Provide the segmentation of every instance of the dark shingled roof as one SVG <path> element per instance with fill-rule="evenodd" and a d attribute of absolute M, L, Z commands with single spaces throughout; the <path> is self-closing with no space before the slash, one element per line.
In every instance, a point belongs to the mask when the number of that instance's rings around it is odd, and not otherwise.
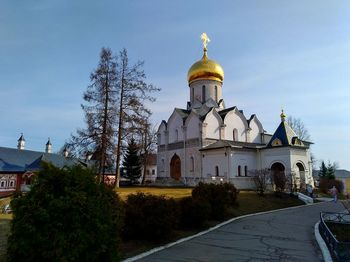
<path fill-rule="evenodd" d="M 278 146 L 304 146 L 304 145 L 301 140 L 299 140 L 296 134 L 286 121 L 281 121 L 281 123 L 280 124 L 271 138 L 267 146 L 268 147 L 274 147 L 272 144 L 272 143 L 275 139 L 279 139 L 280 140 L 282 144 Z M 299 142 L 300 144 L 297 143 Z"/>
<path fill-rule="evenodd" d="M 36 171 L 40 170 L 40 165 L 41 161 L 49 162 L 58 167 L 71 166 L 75 164 L 79 163 L 79 161 L 74 159 L 66 158 L 60 155 L 51 153 L 46 153 L 34 151 L 26 150 L 13 149 L 13 148 L 0 147 L 0 172 L 15 172 Z"/>

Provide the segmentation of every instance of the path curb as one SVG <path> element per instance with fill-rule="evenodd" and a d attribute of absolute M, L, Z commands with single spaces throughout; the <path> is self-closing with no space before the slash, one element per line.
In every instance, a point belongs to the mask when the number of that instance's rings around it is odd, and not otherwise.
<path fill-rule="evenodd" d="M 320 234 L 319 229 L 319 223 L 321 222 L 317 222 L 314 227 L 314 231 L 317 242 L 321 250 L 323 258 L 325 262 L 333 262 L 331 255 L 325 242 Z"/>
<path fill-rule="evenodd" d="M 120 261 L 123 262 L 132 262 L 141 259 L 150 255 L 168 248 L 181 243 L 192 239 L 201 236 L 219 228 L 234 221 L 244 218 L 259 215 L 272 213 L 284 210 L 294 209 L 304 207 L 309 207 L 313 205 L 317 205 L 325 202 L 320 202 L 318 203 L 310 204 L 291 207 L 262 212 L 244 215 L 242 216 L 232 218 L 219 224 L 204 231 L 198 233 L 194 235 L 180 239 L 174 242 L 158 247 L 157 247 L 145 252 L 127 259 Z"/>

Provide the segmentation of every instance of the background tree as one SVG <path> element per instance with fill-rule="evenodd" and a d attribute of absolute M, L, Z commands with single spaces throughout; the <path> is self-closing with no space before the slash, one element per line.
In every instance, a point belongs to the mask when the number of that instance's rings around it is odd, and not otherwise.
<path fill-rule="evenodd" d="M 150 122 L 148 118 L 145 118 L 140 124 L 138 131 L 139 137 L 139 141 L 141 152 L 141 162 L 143 170 L 142 179 L 141 184 L 145 184 L 146 177 L 147 171 L 147 167 L 150 160 L 151 154 L 155 152 L 157 139 L 156 134 L 156 127 L 154 126 L 152 127 Z"/>
<path fill-rule="evenodd" d="M 117 122 L 118 87 L 117 83 L 118 77 L 117 66 L 115 58 L 109 48 L 102 48 L 100 55 L 100 59 L 98 67 L 91 73 L 90 78 L 91 83 L 82 97 L 86 103 L 81 105 L 85 115 L 86 129 L 78 129 L 76 135 L 72 135 L 69 148 L 72 153 L 81 158 L 85 159 L 87 154 L 92 154 L 98 169 L 98 174 L 104 176 L 106 168 L 111 168 L 114 166 L 115 134 L 115 129 Z"/>
<path fill-rule="evenodd" d="M 266 169 L 256 170 L 250 171 L 252 177 L 255 185 L 256 190 L 258 194 L 258 195 L 263 196 L 266 191 L 269 184 L 270 179 L 271 175 L 271 171 L 267 168 Z"/>
<path fill-rule="evenodd" d="M 13 219 L 11 225 L 11 233 L 8 240 L 7 261 L 117 261 L 119 241 L 123 218 L 123 208 L 122 203 L 115 192 L 101 183 L 96 183 L 95 176 L 95 171 L 78 166 L 60 169 L 44 162 L 43 169 L 39 173 L 30 191 L 25 195 L 16 197 L 11 203 L 13 211 Z"/>
<path fill-rule="evenodd" d="M 302 122 L 300 118 L 295 118 L 291 116 L 288 116 L 287 118 L 287 122 L 290 127 L 294 130 L 297 135 L 299 139 L 306 141 L 310 141 L 311 138 L 309 133 L 303 122 Z"/>
<path fill-rule="evenodd" d="M 321 164 L 319 173 L 319 177 L 327 179 L 334 180 L 335 178 L 335 172 L 337 168 L 337 163 L 332 163 L 329 161 L 327 165 L 326 165 L 324 161 L 322 161 Z"/>
<path fill-rule="evenodd" d="M 132 138 L 129 143 L 127 149 L 126 153 L 124 157 L 123 166 L 125 170 L 125 177 L 129 179 L 134 183 L 141 177 L 141 165 L 139 153 L 139 147 L 136 143 L 134 139 Z"/>
<path fill-rule="evenodd" d="M 151 96 L 151 93 L 161 90 L 145 82 L 146 76 L 142 68 L 144 63 L 145 62 L 140 61 L 130 67 L 126 48 L 123 49 L 117 58 L 118 78 L 117 84 L 119 92 L 119 117 L 117 133 L 118 133 L 116 152 L 116 187 L 119 187 L 120 173 L 119 166 L 120 168 L 121 153 L 123 138 L 127 135 L 126 131 L 135 128 L 143 119 L 147 118 L 151 115 L 151 111 L 146 106 L 146 102 L 154 102 L 155 98 Z"/>

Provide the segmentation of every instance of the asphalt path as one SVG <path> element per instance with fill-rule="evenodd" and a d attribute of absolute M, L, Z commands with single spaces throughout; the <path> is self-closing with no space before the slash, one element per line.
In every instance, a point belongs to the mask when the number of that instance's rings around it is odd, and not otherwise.
<path fill-rule="evenodd" d="M 323 261 L 322 256 L 314 235 L 314 226 L 319 220 L 319 215 L 321 211 L 337 212 L 345 210 L 341 203 L 326 202 L 283 210 L 241 218 L 208 233 L 157 252 L 143 258 L 138 261 L 217 261 Z"/>

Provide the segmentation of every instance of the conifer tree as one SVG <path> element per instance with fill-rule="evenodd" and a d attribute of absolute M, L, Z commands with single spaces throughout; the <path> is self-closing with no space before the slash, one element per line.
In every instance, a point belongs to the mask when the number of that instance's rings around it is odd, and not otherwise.
<path fill-rule="evenodd" d="M 123 166 L 126 172 L 125 175 L 126 178 L 130 179 L 132 183 L 135 183 L 137 179 L 141 178 L 141 163 L 139 153 L 139 148 L 134 139 L 132 137 L 130 141 L 128 144 L 127 150 L 123 161 Z"/>
<path fill-rule="evenodd" d="M 91 154 L 96 163 L 99 177 L 104 176 L 106 168 L 110 168 L 114 166 L 115 132 L 117 121 L 118 87 L 117 85 L 118 77 L 115 58 L 112 54 L 111 48 L 102 48 L 100 55 L 100 60 L 97 68 L 91 73 L 90 78 L 91 83 L 82 97 L 86 103 L 81 105 L 85 115 L 85 120 L 87 127 L 84 129 L 78 129 L 76 135 L 72 135 L 70 145 L 70 150 L 75 151 L 75 155 L 84 158 L 89 154 Z"/>

